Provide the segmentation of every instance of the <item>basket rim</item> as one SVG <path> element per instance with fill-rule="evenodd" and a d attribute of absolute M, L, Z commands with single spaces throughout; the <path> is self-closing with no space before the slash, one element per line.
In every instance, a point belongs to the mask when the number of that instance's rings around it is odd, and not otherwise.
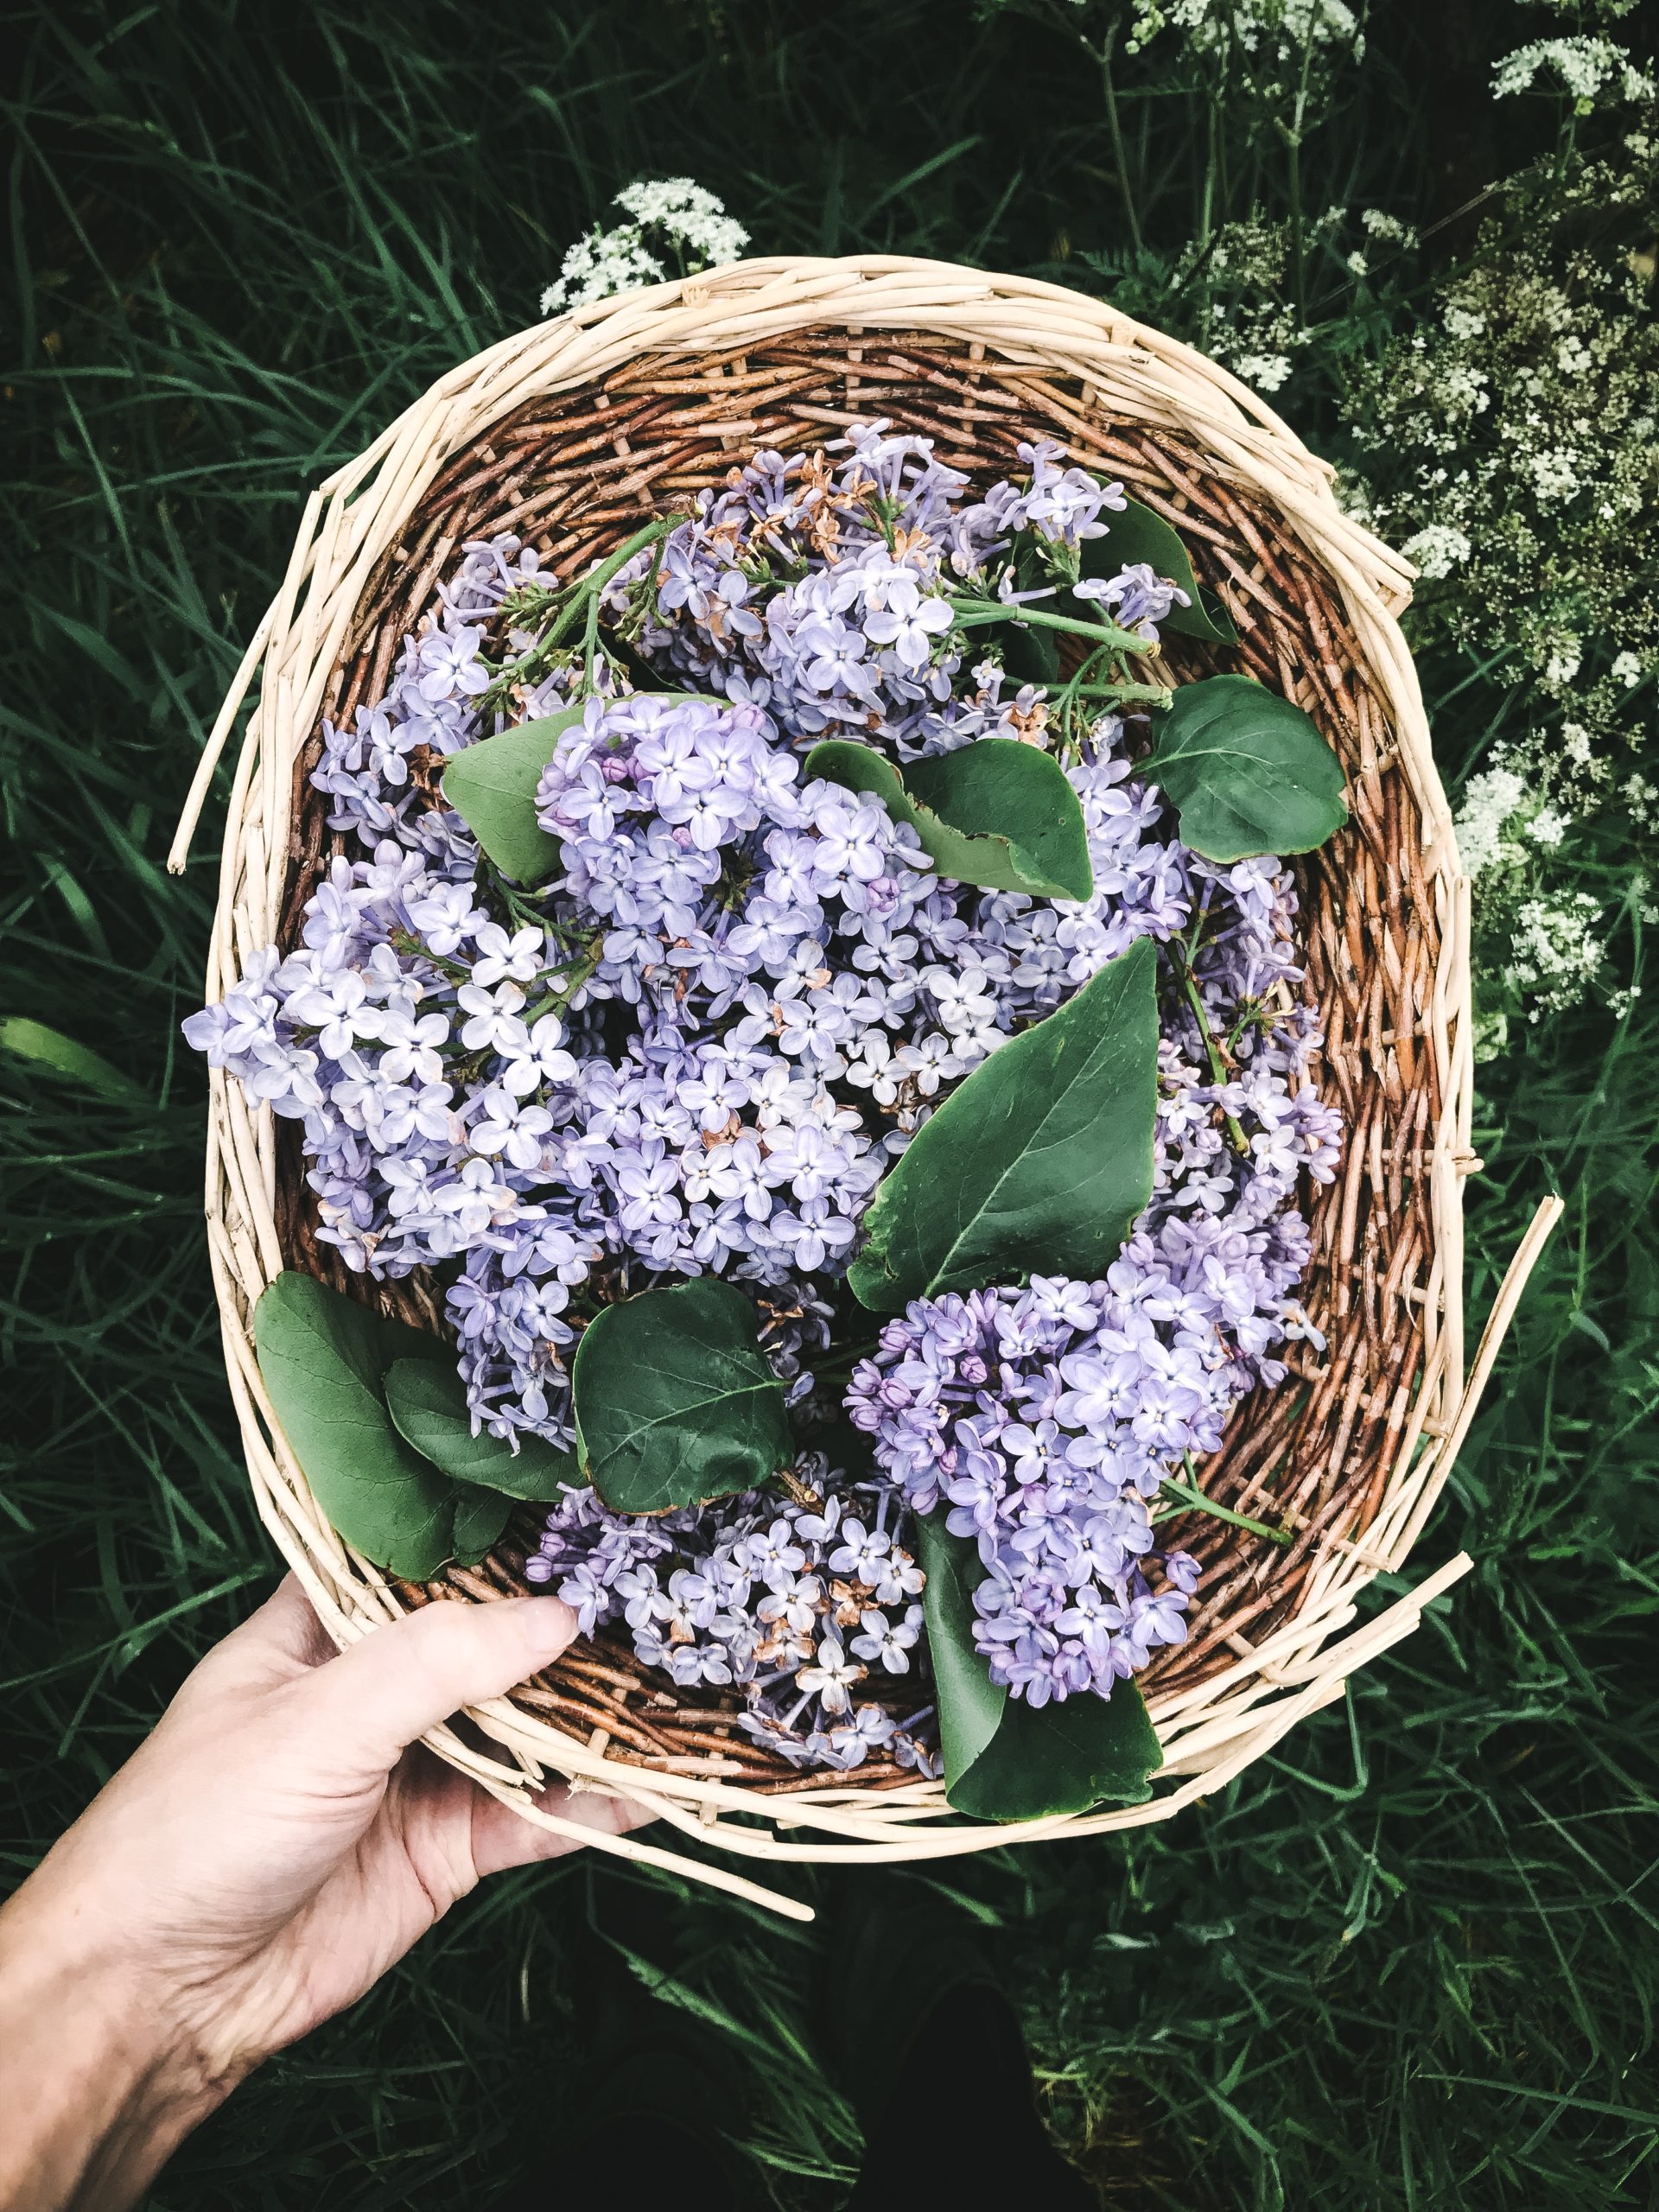
<path fill-rule="evenodd" d="M 732 353 L 766 340 L 817 329 L 926 333 L 966 342 L 999 365 L 1058 371 L 1083 383 L 1086 404 L 1201 439 L 1219 475 L 1266 499 L 1339 594 L 1365 678 L 1381 700 L 1421 825 L 1421 866 L 1435 901 L 1440 935 L 1430 1021 L 1441 1105 L 1429 1166 L 1440 1321 L 1408 1436 L 1363 1548 L 1338 1541 L 1325 1549 L 1297 1612 L 1231 1668 L 1150 1706 L 1177 1787 L 1141 1806 L 998 1826 L 948 1827 L 942 1783 L 919 1781 L 874 1794 L 840 1777 L 772 1797 L 705 1774 L 642 1771 L 499 1699 L 467 1713 L 503 1758 L 441 1727 L 430 1746 L 536 1824 L 809 1917 L 808 1909 L 734 1872 L 629 1837 L 606 1837 L 530 1801 L 550 1770 L 569 1788 L 633 1798 L 676 1827 L 747 1858 L 898 1861 L 1165 1820 L 1263 1754 L 1306 1713 L 1341 1694 L 1349 1673 L 1414 1628 L 1424 1606 L 1470 1567 L 1461 1553 L 1405 1597 L 1357 1627 L 1356 1598 L 1377 1573 L 1402 1567 L 1456 1457 L 1523 1283 L 1560 1205 L 1543 1206 L 1511 1265 L 1467 1378 L 1463 1361 L 1461 1190 L 1472 1155 L 1468 890 L 1413 667 L 1397 623 L 1414 571 L 1337 505 L 1332 474 L 1264 402 L 1216 362 L 1102 302 L 1041 281 L 897 256 L 751 259 L 594 303 L 501 340 L 451 370 L 310 493 L 282 588 L 256 630 L 204 748 L 167 864 L 181 869 L 220 754 L 257 671 L 262 678 L 233 778 L 206 984 L 212 1000 L 276 930 L 288 858 L 292 776 L 371 575 L 398 543 L 403 520 L 454 454 L 520 404 L 598 380 L 644 355 Z M 382 1573 L 343 1545 L 318 1509 L 271 1411 L 252 1352 L 251 1302 L 283 1262 L 276 1237 L 272 1116 L 212 1071 L 205 1211 L 228 1373 L 260 1517 L 341 1647 L 404 1610 Z M 785 1840 L 799 1827 L 823 1840 Z"/>

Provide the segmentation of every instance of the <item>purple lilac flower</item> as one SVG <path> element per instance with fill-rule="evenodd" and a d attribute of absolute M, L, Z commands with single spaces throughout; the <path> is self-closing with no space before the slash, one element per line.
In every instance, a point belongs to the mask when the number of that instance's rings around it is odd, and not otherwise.
<path fill-rule="evenodd" d="M 766 1492 L 749 1492 L 706 1507 L 645 1518 L 613 1514 L 589 1489 L 570 1489 L 552 1511 L 524 1573 L 575 1607 L 583 1633 L 615 1622 L 626 1625 L 637 1656 L 683 1687 L 734 1688 L 746 1700 L 741 1725 L 759 1741 L 797 1764 L 850 1769 L 878 1752 L 933 1771 L 921 1710 L 895 1719 L 892 1707 L 924 1707 L 916 1657 L 922 1630 L 922 1574 L 908 1546 L 908 1519 L 890 1484 L 849 1483 L 818 1454 L 808 1454 L 798 1471 L 818 1495 L 804 1504 Z"/>
<path fill-rule="evenodd" d="M 845 1402 L 852 1421 L 874 1438 L 875 1459 L 918 1513 L 943 1509 L 950 1532 L 975 1540 L 985 1573 L 975 1595 L 976 1641 L 994 1679 L 1036 1706 L 1085 1691 L 1109 1696 L 1115 1682 L 1144 1669 L 1156 1647 L 1180 1641 L 1198 1569 L 1189 1555 L 1157 1548 L 1147 1507 L 1184 1454 L 1215 1450 L 1231 1407 L 1258 1377 L 1231 1332 L 1224 1294 L 1235 1271 L 1262 1297 L 1272 1294 L 1267 1255 L 1237 1236 L 1220 1258 L 1174 1224 L 1165 1240 L 1139 1230 L 1100 1283 L 1036 1277 L 1028 1287 L 918 1300 L 883 1328 L 878 1356 L 856 1368 Z"/>
<path fill-rule="evenodd" d="M 855 427 L 838 463 L 760 453 L 670 540 L 643 645 L 705 698 L 618 697 L 603 683 L 543 777 L 537 806 L 562 847 L 562 873 L 526 907 L 501 912 L 467 825 L 424 796 L 410 761 L 564 704 L 571 675 L 558 668 L 486 723 L 483 643 L 508 595 L 537 581 L 536 555 L 511 537 L 468 546 L 433 616 L 404 641 L 385 696 L 325 730 L 315 783 L 353 849 L 315 888 L 293 950 L 258 952 L 222 1001 L 186 1022 L 188 1039 L 301 1131 L 322 1234 L 353 1268 L 388 1278 L 449 1260 L 448 1307 L 477 1426 L 569 1441 L 569 1361 L 599 1268 L 613 1287 L 713 1270 L 744 1284 L 791 1406 L 817 1412 L 813 1365 L 830 1341 L 833 1294 L 879 1177 L 946 1090 L 1141 936 L 1182 936 L 1211 1034 L 1232 1040 L 1219 1084 L 1188 1001 L 1172 991 L 1164 1005 L 1154 1200 L 1105 1286 L 1048 1281 L 913 1312 L 853 1389 L 884 1474 L 926 1510 L 922 1433 L 948 1419 L 951 1515 L 977 1532 L 988 1567 L 981 1628 L 994 1665 L 1030 1698 L 1108 1686 L 1176 1635 L 1197 1569 L 1137 1545 L 1160 1470 L 1211 1434 L 1240 1389 L 1278 1380 L 1283 1339 L 1315 1334 L 1292 1294 L 1308 1254 L 1295 1183 L 1332 1174 L 1340 1124 L 1308 1080 L 1318 1028 L 1296 996 L 1294 880 L 1271 859 L 1217 868 L 1179 845 L 1158 792 L 1135 781 L 1120 721 L 1103 716 L 1067 772 L 1083 806 L 1096 889 L 1088 902 L 1037 900 L 938 880 L 909 834 L 867 799 L 803 777 L 799 752 L 826 728 L 851 728 L 912 758 L 991 733 L 1041 738 L 1047 707 L 1032 686 L 1010 696 L 994 660 L 965 668 L 947 615 L 952 588 L 990 588 L 1017 529 L 1075 548 L 1122 499 L 1042 445 L 1022 449 L 1029 476 L 971 505 L 928 442 Z M 926 1765 L 925 1715 L 902 1729 L 855 1691 L 861 1667 L 903 1675 L 914 1591 L 880 1569 L 880 1486 L 854 1539 L 860 1604 L 826 1628 L 808 1585 L 750 1579 L 760 1642 L 749 1649 L 715 1550 L 734 1507 L 675 1534 L 677 1565 L 652 1583 L 647 1522 L 615 1578 L 584 1535 L 569 1575 L 596 1577 L 668 1671 L 723 1668 L 746 1693 L 775 1662 L 747 1724 L 790 1758 L 850 1765 L 874 1748 Z M 1162 620 L 1174 594 L 1129 569 L 1093 594 L 1122 620 Z M 829 1542 L 783 1514 L 780 1545 Z M 592 1499 L 567 1526 L 601 1529 Z"/>

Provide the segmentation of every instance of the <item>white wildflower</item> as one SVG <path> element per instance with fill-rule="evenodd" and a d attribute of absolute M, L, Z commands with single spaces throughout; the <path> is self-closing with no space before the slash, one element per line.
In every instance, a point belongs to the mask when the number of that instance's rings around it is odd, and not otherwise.
<path fill-rule="evenodd" d="M 1534 41 L 1503 58 L 1494 67 L 1493 92 L 1499 99 L 1531 90 L 1541 75 L 1552 73 L 1573 97 L 1579 111 L 1586 113 L 1603 101 L 1635 101 L 1654 96 L 1655 79 L 1637 67 L 1627 49 L 1604 37 L 1576 35 Z"/>
<path fill-rule="evenodd" d="M 1405 248 L 1414 247 L 1419 240 L 1415 228 L 1388 212 L 1376 208 L 1367 208 L 1362 211 L 1360 219 L 1362 226 L 1370 236 L 1384 242 L 1396 244 Z"/>
<path fill-rule="evenodd" d="M 666 272 L 662 264 L 646 250 L 639 232 L 632 226 L 622 226 L 607 234 L 597 230 L 576 241 L 565 254 L 558 283 L 544 290 L 540 302 L 542 315 L 549 315 L 665 278 Z"/>
<path fill-rule="evenodd" d="M 725 213 L 721 200 L 687 177 L 632 183 L 616 194 L 616 202 L 641 226 L 659 225 L 701 259 L 701 266 L 721 265 L 739 258 L 750 238 L 747 229 Z"/>
<path fill-rule="evenodd" d="M 691 180 L 684 177 L 635 181 L 616 194 L 616 203 L 634 219 L 607 232 L 596 227 L 569 248 L 558 282 L 543 292 L 540 310 L 546 316 L 665 278 L 669 270 L 654 247 L 662 244 L 684 275 L 737 259 L 748 242 L 747 230 L 725 213 L 722 201 Z"/>
<path fill-rule="evenodd" d="M 1537 497 L 1543 503 L 1572 499 L 1582 486 L 1576 466 L 1579 457 L 1571 448 L 1543 448 L 1527 456 L 1525 466 L 1531 475 Z"/>
<path fill-rule="evenodd" d="M 1521 777 L 1508 767 L 1497 766 L 1473 777 L 1467 786 L 1462 809 L 1456 818 L 1455 828 L 1465 870 L 1472 880 L 1497 862 L 1503 848 L 1503 830 L 1528 798 L 1528 787 Z"/>
<path fill-rule="evenodd" d="M 1611 675 L 1627 689 L 1632 688 L 1641 681 L 1643 672 L 1641 659 L 1635 652 L 1627 651 L 1618 655 L 1611 663 Z"/>
<path fill-rule="evenodd" d="M 1535 1024 L 1545 1012 L 1569 1007 L 1581 995 L 1583 986 L 1597 976 L 1605 955 L 1599 936 L 1600 908 L 1595 898 L 1586 892 L 1567 893 L 1557 904 L 1541 897 L 1524 901 L 1517 912 L 1507 979 L 1534 1001 L 1527 1019 Z"/>
<path fill-rule="evenodd" d="M 1292 362 L 1285 354 L 1249 354 L 1239 359 L 1235 365 L 1237 375 L 1265 392 L 1275 392 L 1286 383 L 1292 372 Z"/>
<path fill-rule="evenodd" d="M 1468 534 L 1449 524 L 1430 524 L 1414 535 L 1401 550 L 1426 580 L 1440 581 L 1469 559 L 1473 549 Z"/>
<path fill-rule="evenodd" d="M 1189 46 L 1204 52 L 1236 47 L 1247 55 L 1261 54 L 1282 62 L 1299 60 L 1311 48 L 1348 48 L 1357 60 L 1363 57 L 1363 40 L 1358 17 L 1344 0 L 1136 0 L 1125 50 L 1137 53 L 1166 28 L 1185 34 Z"/>

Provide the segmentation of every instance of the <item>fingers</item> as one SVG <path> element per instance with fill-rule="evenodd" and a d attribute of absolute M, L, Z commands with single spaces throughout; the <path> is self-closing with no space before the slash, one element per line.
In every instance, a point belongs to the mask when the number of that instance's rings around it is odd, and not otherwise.
<path fill-rule="evenodd" d="M 315 1700 L 321 1732 L 345 1763 L 390 1769 L 405 1747 L 463 1707 L 500 1695 L 558 1657 L 576 1635 L 576 1618 L 569 1607 L 552 1597 L 483 1602 L 435 1601 L 399 1621 L 378 1629 L 313 1673 L 302 1687 L 307 1700 Z"/>
<path fill-rule="evenodd" d="M 484 1789 L 474 1785 L 472 1847 L 474 1863 L 480 1878 L 513 1867 L 560 1857 L 581 1847 L 569 1836 L 537 1826 Z M 573 1792 L 556 1783 L 530 1801 L 537 1808 L 601 1834 L 623 1834 L 653 1820 L 657 1815 L 631 1800 L 610 1797 L 592 1790 Z"/>

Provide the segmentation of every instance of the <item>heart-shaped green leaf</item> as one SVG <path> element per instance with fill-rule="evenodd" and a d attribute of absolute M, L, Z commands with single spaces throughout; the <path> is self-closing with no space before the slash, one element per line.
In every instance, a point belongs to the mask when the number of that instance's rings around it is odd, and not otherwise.
<path fill-rule="evenodd" d="M 543 1503 L 557 1500 L 561 1489 L 581 1483 L 574 1457 L 531 1433 L 522 1433 L 516 1454 L 508 1442 L 485 1431 L 474 1435 L 465 1387 L 453 1363 L 428 1358 L 399 1360 L 385 1373 L 385 1395 L 392 1421 L 406 1441 L 454 1481 L 476 1485 L 512 1498 Z"/>
<path fill-rule="evenodd" d="M 878 798 L 895 821 L 911 825 L 942 877 L 971 885 L 1056 899 L 1087 899 L 1094 890 L 1085 827 L 1078 799 L 1058 760 L 1038 748 L 1009 740 L 985 738 L 941 756 L 912 764 L 903 772 L 870 747 L 842 739 L 823 741 L 808 753 L 805 772 Z"/>
<path fill-rule="evenodd" d="M 914 1298 L 1016 1281 L 1035 1268 L 1091 1280 L 1109 1265 L 1151 1194 L 1158 1040 L 1154 946 L 1144 938 L 1105 967 L 1066 1005 L 1001 1047 L 969 1075 L 924 1124 L 880 1185 L 866 1218 L 867 1243 L 849 1270 L 849 1285 L 861 1302 L 878 1311 L 897 1311 Z"/>
<path fill-rule="evenodd" d="M 620 1512 L 652 1515 L 763 1485 L 794 1457 L 782 1386 L 760 1348 L 755 1309 L 737 1288 L 707 1275 L 645 1293 L 601 1311 L 582 1333 L 573 1366 L 573 1401 L 582 1468 L 606 1503 Z"/>
<path fill-rule="evenodd" d="M 987 1821 L 1014 1821 L 1084 1812 L 1102 1802 L 1141 1803 L 1150 1796 L 1149 1777 L 1161 1764 L 1161 1751 L 1137 1686 L 1120 1681 L 1107 1700 L 1086 1691 L 1037 1708 L 991 1682 L 986 1662 L 975 1648 L 973 1594 L 983 1573 L 976 1542 L 949 1532 L 943 1507 L 918 1522 L 918 1555 L 927 1576 L 924 1601 L 936 1691 L 948 1802 L 957 1811 Z"/>
<path fill-rule="evenodd" d="M 537 787 L 563 736 L 581 721 L 585 709 L 580 702 L 549 717 L 531 721 L 473 744 L 446 760 L 442 776 L 442 796 L 472 830 L 484 852 L 503 875 L 521 885 L 534 886 L 545 881 L 559 867 L 560 842 L 540 827 L 534 807 Z"/>
<path fill-rule="evenodd" d="M 1141 503 L 1130 499 L 1122 512 L 1103 511 L 1102 518 L 1108 525 L 1106 537 L 1081 541 L 1081 573 L 1087 577 L 1113 577 L 1128 566 L 1147 563 L 1158 576 L 1185 591 L 1191 603 L 1187 607 L 1174 606 L 1158 626 L 1219 644 L 1237 644 L 1239 633 L 1218 597 L 1197 580 L 1183 542 L 1171 524 Z"/>
<path fill-rule="evenodd" d="M 1211 861 L 1227 863 L 1254 855 L 1299 854 L 1316 849 L 1347 821 L 1342 767 L 1308 715 L 1249 677 L 1224 674 L 1179 687 L 1159 728 L 1156 745 L 1139 772 L 1164 790 L 1179 810 L 1181 842 Z"/>
<path fill-rule="evenodd" d="M 388 1320 L 305 1274 L 288 1270 L 271 1281 L 255 1307 L 255 1338 L 261 1373 L 278 1420 L 321 1508 L 338 1533 L 376 1563 L 410 1580 L 428 1580 L 455 1548 L 456 1490 L 450 1479 L 410 1446 L 394 1426 L 382 1395 L 381 1379 L 388 1366 L 404 1357 L 430 1358 L 435 1339 Z"/>

